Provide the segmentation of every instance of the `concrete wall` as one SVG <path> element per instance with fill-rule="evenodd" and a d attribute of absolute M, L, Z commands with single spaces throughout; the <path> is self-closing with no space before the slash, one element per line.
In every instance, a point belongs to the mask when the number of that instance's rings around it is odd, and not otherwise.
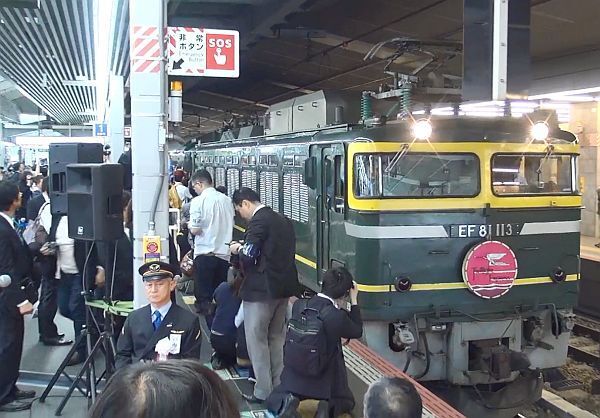
<path fill-rule="evenodd" d="M 577 135 L 581 146 L 581 156 L 579 162 L 580 175 L 583 180 L 583 205 L 581 231 L 582 235 L 600 237 L 600 219 L 597 214 L 598 208 L 597 194 L 596 191 L 600 186 L 600 104 L 596 102 L 573 104 L 571 111 L 571 116 L 569 126 L 569 130 Z"/>

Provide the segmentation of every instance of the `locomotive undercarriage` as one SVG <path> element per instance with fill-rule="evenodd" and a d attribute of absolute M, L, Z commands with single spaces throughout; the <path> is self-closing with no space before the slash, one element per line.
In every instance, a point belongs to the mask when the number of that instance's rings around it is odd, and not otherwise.
<path fill-rule="evenodd" d="M 546 309 L 524 313 L 496 320 L 474 320 L 476 317 L 460 318 L 416 317 L 406 322 L 399 321 L 394 323 L 366 322 L 364 336 L 367 344 L 397 366 L 420 381 L 430 381 L 438 393 L 441 389 L 453 402 L 461 404 L 461 410 L 470 411 L 469 415 L 484 411 L 489 415 L 494 409 L 496 416 L 513 416 L 520 409 L 538 400 L 541 395 L 542 386 L 541 369 L 561 366 L 566 361 L 569 337 L 573 324 L 573 313 L 569 310 L 557 310 L 551 306 Z"/>

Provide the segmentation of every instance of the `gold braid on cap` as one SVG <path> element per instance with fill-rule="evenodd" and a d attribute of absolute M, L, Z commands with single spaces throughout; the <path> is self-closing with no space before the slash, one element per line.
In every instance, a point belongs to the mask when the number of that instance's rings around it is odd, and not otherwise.
<path fill-rule="evenodd" d="M 162 276 L 167 276 L 171 278 L 173 278 L 173 273 L 167 270 L 161 269 L 161 265 L 154 263 L 156 264 L 151 264 L 148 266 L 148 270 L 142 275 L 143 278 L 147 277 Z"/>

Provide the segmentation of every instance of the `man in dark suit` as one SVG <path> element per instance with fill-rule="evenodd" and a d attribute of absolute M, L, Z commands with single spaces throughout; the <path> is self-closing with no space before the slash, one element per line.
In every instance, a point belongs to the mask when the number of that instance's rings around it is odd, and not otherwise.
<path fill-rule="evenodd" d="M 283 363 L 283 348 L 285 336 L 286 316 L 289 297 L 300 293 L 300 289 L 295 262 L 295 233 L 290 220 L 261 203 L 256 192 L 248 188 L 242 188 L 235 191 L 232 199 L 236 210 L 241 217 L 249 221 L 243 244 L 234 242 L 229 246 L 232 254 L 238 254 L 245 280 L 241 288 L 241 296 L 243 304 L 245 331 L 248 351 L 256 376 L 256 382 L 253 395 L 243 395 L 249 402 L 260 403 L 267 398 L 275 386 L 279 386 Z"/>
<path fill-rule="evenodd" d="M 269 409 L 276 413 L 279 418 L 291 418 L 297 416 L 296 409 L 302 399 L 321 399 L 315 418 L 337 417 L 353 410 L 355 403 L 353 395 L 349 387 L 341 340 L 361 337 L 363 332 L 362 318 L 357 302 L 358 291 L 357 286 L 348 270 L 342 267 L 338 267 L 329 270 L 324 274 L 321 292 L 307 301 L 299 298 L 294 304 L 292 311 L 292 319 L 300 320 L 303 312 L 307 309 L 318 311 L 323 325 L 326 358 L 325 367 L 318 375 L 306 373 L 305 358 L 295 358 L 292 354 L 286 355 L 280 385 L 273 393 L 268 402 Z M 285 344 L 294 344 L 294 340 L 289 337 Z M 348 301 L 351 306 L 350 311 L 346 312 Z M 287 353 L 294 353 L 291 347 Z"/>
<path fill-rule="evenodd" d="M 16 386 L 23 347 L 24 325 L 23 315 L 31 313 L 33 309 L 30 296 L 22 288 L 23 281 L 28 278 L 31 272 L 32 259 L 27 247 L 17 233 L 14 227 L 16 211 L 21 207 L 21 195 L 17 185 L 9 181 L 0 181 L 0 275 L 8 275 L 12 281 L 8 288 L 0 288 L 0 364 L 2 368 L 0 375 L 0 412 L 10 412 L 29 409 L 32 403 L 26 399 L 35 397 L 35 391 L 20 391 Z"/>
<path fill-rule="evenodd" d="M 150 304 L 131 312 L 127 318 L 117 344 L 116 368 L 120 368 L 135 362 L 185 358 L 199 359 L 201 344 L 201 331 L 199 318 L 188 310 L 172 303 L 170 296 L 176 285 L 173 270 L 169 264 L 161 262 L 151 262 L 145 264 L 138 270 L 144 282 L 146 293 Z"/>

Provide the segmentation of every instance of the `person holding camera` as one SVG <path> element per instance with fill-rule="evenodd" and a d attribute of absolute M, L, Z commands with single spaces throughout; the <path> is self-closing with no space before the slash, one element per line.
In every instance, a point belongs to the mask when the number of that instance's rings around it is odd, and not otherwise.
<path fill-rule="evenodd" d="M 271 208 L 261 203 L 258 194 L 250 188 L 242 187 L 234 192 L 232 199 L 237 213 L 248 222 L 243 242 L 231 242 L 230 247 L 232 255 L 238 255 L 240 268 L 244 278 L 240 293 L 243 304 L 244 326 L 248 352 L 256 377 L 256 382 L 252 395 L 243 393 L 242 396 L 251 403 L 261 403 L 266 400 L 274 388 L 280 384 L 280 378 L 283 367 L 283 348 L 285 336 L 285 328 L 289 297 L 299 295 L 300 289 L 295 261 L 295 233 L 291 221 Z"/>
<path fill-rule="evenodd" d="M 281 377 L 281 384 L 267 400 L 267 407 L 281 418 L 298 417 L 296 410 L 301 400 L 308 399 L 320 400 L 315 418 L 323 418 L 336 417 L 352 411 L 355 405 L 354 397 L 348 385 L 348 380 L 341 339 L 356 339 L 362 337 L 363 328 L 360 310 L 357 304 L 358 288 L 349 271 L 343 267 L 336 267 L 325 272 L 322 284 L 321 292 L 309 299 L 298 299 L 293 305 L 291 318 L 289 322 L 284 351 L 284 368 Z"/>
<path fill-rule="evenodd" d="M 23 289 L 23 283 L 31 274 L 32 259 L 29 250 L 15 228 L 15 214 L 21 205 L 21 194 L 16 184 L 9 181 L 0 181 L 0 275 L 10 276 L 10 286 L 0 289 L 0 364 L 2 368 L 0 375 L 0 412 L 11 412 L 30 409 L 32 403 L 26 399 L 35 398 L 35 391 L 22 391 L 16 387 L 23 347 L 24 327 L 23 316 L 32 312 L 36 294 L 31 295 Z"/>

